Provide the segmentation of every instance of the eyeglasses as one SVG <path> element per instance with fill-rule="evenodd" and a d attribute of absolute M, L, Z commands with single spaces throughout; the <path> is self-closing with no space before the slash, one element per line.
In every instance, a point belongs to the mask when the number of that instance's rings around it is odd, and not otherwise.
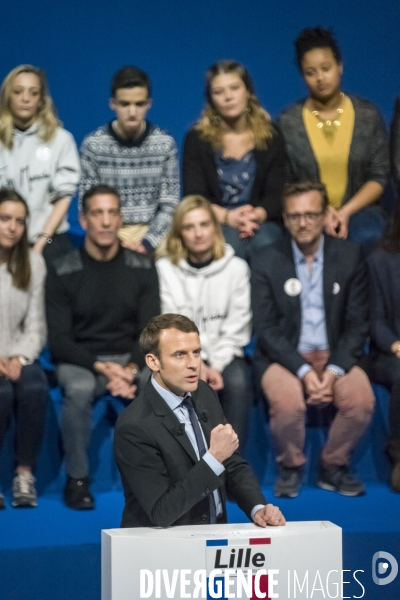
<path fill-rule="evenodd" d="M 307 223 L 315 223 L 319 217 L 323 214 L 323 210 L 319 212 L 294 213 L 288 213 L 287 212 L 286 217 L 289 222 L 293 224 L 298 224 L 301 220 L 303 217 Z"/>

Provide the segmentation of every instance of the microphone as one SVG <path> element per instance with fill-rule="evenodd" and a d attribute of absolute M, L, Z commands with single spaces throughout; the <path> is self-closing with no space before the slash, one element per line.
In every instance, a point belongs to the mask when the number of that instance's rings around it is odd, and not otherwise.
<path fill-rule="evenodd" d="M 208 415 L 207 411 L 203 411 L 199 417 L 199 421 L 200 420 L 204 422 L 207 422 L 208 420 Z"/>
<path fill-rule="evenodd" d="M 179 435 L 184 435 L 185 431 L 185 424 L 181 423 L 178 428 L 177 433 Z"/>

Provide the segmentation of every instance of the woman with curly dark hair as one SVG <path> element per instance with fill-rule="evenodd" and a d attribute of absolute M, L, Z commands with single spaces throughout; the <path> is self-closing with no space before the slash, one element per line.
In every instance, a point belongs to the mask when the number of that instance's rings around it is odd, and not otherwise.
<path fill-rule="evenodd" d="M 304 29 L 295 41 L 296 61 L 310 95 L 282 111 L 278 121 L 285 139 L 288 158 L 289 173 L 288 178 L 293 181 L 321 181 L 326 185 L 329 201 L 326 228 L 328 235 L 356 240 L 367 250 L 383 235 L 386 224 L 385 213 L 375 204 L 383 193 L 389 174 L 389 152 L 386 128 L 378 109 L 371 103 L 356 96 L 343 93 L 341 86 L 343 69 L 342 56 L 338 45 L 330 30 L 317 27 Z"/>

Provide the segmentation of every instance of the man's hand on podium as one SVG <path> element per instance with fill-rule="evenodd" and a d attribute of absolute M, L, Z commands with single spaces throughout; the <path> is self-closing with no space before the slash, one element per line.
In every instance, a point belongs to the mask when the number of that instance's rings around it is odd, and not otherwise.
<path fill-rule="evenodd" d="M 253 517 L 254 523 L 261 527 L 266 527 L 267 525 L 274 526 L 282 526 L 286 524 L 286 520 L 278 507 L 271 504 L 267 504 L 256 512 Z"/>

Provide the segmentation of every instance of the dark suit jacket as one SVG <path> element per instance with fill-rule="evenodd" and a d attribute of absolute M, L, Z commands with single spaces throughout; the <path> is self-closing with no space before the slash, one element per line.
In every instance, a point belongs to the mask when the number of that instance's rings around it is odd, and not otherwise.
<path fill-rule="evenodd" d="M 121 474 L 126 502 L 121 527 L 156 526 L 166 527 L 172 525 L 204 524 L 209 522 L 209 495 L 218 487 L 224 506 L 224 520 L 226 521 L 225 499 L 226 491 L 235 499 L 239 506 L 249 517 L 254 506 L 266 503 L 255 476 L 246 461 L 236 452 L 224 462 L 225 470 L 221 476 L 217 476 L 204 460 L 198 460 L 183 426 L 149 380 L 145 388 L 120 416 L 116 424 L 114 444 L 116 461 Z M 210 433 L 213 428 L 226 421 L 216 394 L 208 385 L 200 380 L 198 389 L 191 394 L 208 446 L 210 441 Z"/>
<path fill-rule="evenodd" d="M 297 278 L 290 238 L 286 238 L 280 242 L 268 247 L 253 259 L 252 268 L 252 299 L 254 328 L 257 336 L 257 345 L 255 358 L 260 375 L 272 364 L 276 362 L 294 374 L 306 362 L 297 350 L 300 335 L 301 321 L 301 311 L 300 296 L 290 296 L 284 292 L 284 283 L 291 278 Z M 325 235 L 324 252 L 323 291 L 328 341 L 330 348 L 329 362 L 343 368 L 347 372 L 356 364 L 361 356 L 368 329 L 368 283 L 365 263 L 358 245 L 347 240 L 338 239 Z M 338 289 L 336 283 L 340 286 L 338 293 L 333 293 Z"/>
<path fill-rule="evenodd" d="M 368 263 L 370 279 L 371 301 L 371 340 L 374 347 L 392 356 L 391 345 L 400 338 L 400 252 L 390 252 L 382 248 L 372 252 L 368 257 Z"/>
<path fill-rule="evenodd" d="M 391 150 L 392 172 L 395 178 L 396 183 L 399 196 L 400 196 L 400 96 L 396 98 L 394 114 L 392 123 L 391 128 Z"/>
<path fill-rule="evenodd" d="M 282 217 L 282 196 L 285 173 L 285 165 L 286 159 L 282 134 L 274 127 L 274 135 L 267 143 L 267 148 L 263 150 L 254 150 L 256 165 L 255 179 L 252 188 L 250 198 L 250 204 L 256 207 L 260 206 L 265 209 L 269 220 L 276 220 Z M 214 158 L 215 152 L 210 143 L 202 139 L 198 131 L 191 129 L 187 134 L 184 141 L 182 170 L 183 192 L 184 196 L 191 194 L 200 194 L 215 204 L 221 204 L 222 195 L 219 185 L 217 170 Z"/>

